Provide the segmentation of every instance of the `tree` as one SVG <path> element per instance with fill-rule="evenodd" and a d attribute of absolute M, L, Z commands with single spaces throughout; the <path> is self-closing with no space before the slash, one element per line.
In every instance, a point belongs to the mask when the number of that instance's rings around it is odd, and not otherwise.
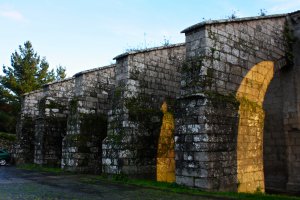
<path fill-rule="evenodd" d="M 1 86 L 0 87 L 0 132 L 8 132 L 13 133 L 15 128 L 16 121 L 16 117 L 15 116 L 17 113 L 13 111 L 17 111 L 18 110 L 18 106 L 13 100 L 6 90 Z"/>
<path fill-rule="evenodd" d="M 30 41 L 24 42 L 24 46 L 19 45 L 19 52 L 15 51 L 11 56 L 11 67 L 3 66 L 3 71 L 4 75 L 0 75 L 0 132 L 3 128 L 1 124 L 7 124 L 4 120 L 10 119 L 10 121 L 16 122 L 14 121 L 20 108 L 20 105 L 22 94 L 41 88 L 45 84 L 52 81 L 61 79 L 65 78 L 65 68 L 59 66 L 56 70 L 56 74 L 53 69 L 49 71 L 49 65 L 45 57 L 41 58 L 34 50 Z M 12 128 L 7 128 L 6 126 L 5 130 L 11 130 Z M 14 116 L 14 120 L 10 118 Z"/>
<path fill-rule="evenodd" d="M 24 43 L 24 47 L 20 46 L 19 47 L 20 54 L 16 51 L 12 54 L 11 59 L 11 67 L 3 66 L 3 72 L 5 75 L 1 77 L 0 81 L 3 86 L 6 90 L 8 95 L 14 98 L 14 100 L 20 100 L 21 95 L 28 92 L 39 89 L 44 84 L 55 80 L 55 75 L 53 70 L 49 71 L 49 65 L 45 58 L 40 58 L 34 50 L 31 43 L 28 41 Z"/>
<path fill-rule="evenodd" d="M 56 68 L 56 80 L 61 80 L 66 78 L 66 68 L 60 65 Z"/>

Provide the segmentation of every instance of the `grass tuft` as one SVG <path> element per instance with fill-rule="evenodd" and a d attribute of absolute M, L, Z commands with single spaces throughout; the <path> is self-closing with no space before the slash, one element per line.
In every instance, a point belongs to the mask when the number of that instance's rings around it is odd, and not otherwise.
<path fill-rule="evenodd" d="M 69 173 L 60 168 L 50 167 L 43 166 L 35 164 L 21 164 L 23 165 L 18 165 L 17 168 L 22 169 L 33 171 L 44 172 L 54 173 L 58 174 Z"/>
<path fill-rule="evenodd" d="M 1 140 L 15 141 L 16 140 L 16 136 L 17 135 L 8 133 L 2 132 L 0 132 L 0 140 L 3 139 Z"/>
<path fill-rule="evenodd" d="M 224 192 L 215 192 L 203 191 L 195 188 L 191 188 L 174 183 L 160 182 L 148 180 L 136 179 L 130 179 L 127 175 L 123 174 L 115 175 L 111 176 L 106 174 L 100 175 L 86 175 L 82 176 L 79 180 L 84 183 L 96 185 L 100 182 L 106 182 L 122 184 L 143 187 L 162 190 L 172 192 L 186 194 L 196 195 L 208 197 L 215 197 L 219 199 L 232 199 L 255 200 L 300 200 L 300 197 L 292 196 L 281 195 L 257 193 L 250 194 L 248 193 Z M 33 164 L 25 164 L 18 166 L 18 168 L 28 170 L 43 172 L 49 172 L 54 173 L 58 175 L 63 174 L 67 172 L 59 168 L 44 167 L 39 165 Z"/>
<path fill-rule="evenodd" d="M 90 184 L 96 184 L 101 181 L 108 181 L 108 182 L 124 184 L 137 186 L 150 188 L 163 190 L 171 192 L 186 194 L 196 195 L 210 197 L 216 197 L 222 199 L 231 199 L 260 200 L 300 200 L 300 197 L 280 195 L 271 194 L 255 193 L 252 194 L 248 193 L 224 192 L 213 192 L 200 190 L 195 188 L 191 188 L 174 183 L 160 182 L 148 180 L 123 178 L 124 177 L 122 174 L 122 178 L 117 178 L 116 179 L 117 175 L 110 177 L 106 175 L 99 176 L 93 176 L 85 177 L 81 178 L 81 181 Z"/>

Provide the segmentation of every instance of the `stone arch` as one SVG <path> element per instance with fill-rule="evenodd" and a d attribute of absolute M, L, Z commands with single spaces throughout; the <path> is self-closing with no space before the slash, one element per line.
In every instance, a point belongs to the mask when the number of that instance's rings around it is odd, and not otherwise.
<path fill-rule="evenodd" d="M 265 114 L 262 106 L 267 89 L 274 75 L 274 63 L 271 61 L 262 61 L 251 68 L 242 81 L 237 91 L 236 96 L 240 103 L 239 110 L 239 122 L 238 127 L 237 150 L 237 170 L 238 192 L 251 192 L 260 191 L 264 192 L 265 188 L 264 183 L 263 156 L 263 138 L 264 118 Z"/>
<path fill-rule="evenodd" d="M 63 136 L 65 135 L 67 127 L 67 109 L 64 100 L 56 98 L 47 95 L 41 99 L 38 104 L 39 110 L 39 115 L 35 119 L 35 142 L 34 159 L 34 163 L 36 164 L 54 167 L 61 167 L 62 151 L 62 146 Z"/>

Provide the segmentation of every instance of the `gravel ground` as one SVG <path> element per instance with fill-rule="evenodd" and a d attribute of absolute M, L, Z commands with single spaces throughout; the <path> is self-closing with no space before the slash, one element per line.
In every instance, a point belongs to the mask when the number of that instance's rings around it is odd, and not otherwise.
<path fill-rule="evenodd" d="M 210 198 L 192 195 L 179 194 L 165 191 L 139 187 L 107 183 L 108 182 L 97 182 L 97 184 L 86 184 L 79 181 L 85 175 L 56 175 L 45 173 L 35 172 L 17 169 L 12 166 L 7 166 L 3 167 L 0 167 L 0 200 L 48 200 L 69 199 L 88 200 L 90 199 L 95 200 L 99 199 L 116 200 L 122 199 L 125 200 L 148 200 L 152 199 L 171 200 L 212 200 L 215 198 Z"/>

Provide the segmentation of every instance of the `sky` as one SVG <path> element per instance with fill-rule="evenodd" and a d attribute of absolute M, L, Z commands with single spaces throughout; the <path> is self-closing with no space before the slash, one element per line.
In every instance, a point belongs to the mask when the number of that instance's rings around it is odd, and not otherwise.
<path fill-rule="evenodd" d="M 9 66 L 11 54 L 27 41 L 31 41 L 34 49 L 41 57 L 45 57 L 52 69 L 60 65 L 66 67 L 68 77 L 72 76 L 77 72 L 114 63 L 113 58 L 129 49 L 139 49 L 160 46 L 166 41 L 173 44 L 184 42 L 185 36 L 179 32 L 188 27 L 204 20 L 214 19 L 213 20 L 228 18 L 233 12 L 238 17 L 247 17 L 259 15 L 260 9 L 264 9 L 267 14 L 281 14 L 300 10 L 300 0 L 25 0 L 0 0 L 0 62 L 2 75 L 2 65 Z"/>

